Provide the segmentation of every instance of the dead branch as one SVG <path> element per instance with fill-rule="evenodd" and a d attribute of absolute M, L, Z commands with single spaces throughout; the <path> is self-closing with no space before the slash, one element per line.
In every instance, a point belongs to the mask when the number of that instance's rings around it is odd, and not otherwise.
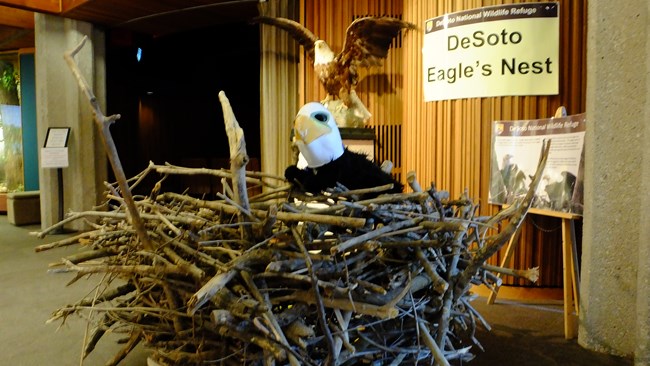
<path fill-rule="evenodd" d="M 141 241 L 144 248 L 149 250 L 153 249 L 146 230 L 140 216 L 127 183 L 125 174 L 120 161 L 118 153 L 110 132 L 110 125 L 120 118 L 119 114 L 106 117 L 101 110 L 99 103 L 75 62 L 74 57 L 83 47 L 87 40 L 87 36 L 84 36 L 80 43 L 72 50 L 65 53 L 64 57 L 68 65 L 76 78 L 80 88 L 87 98 L 91 106 L 96 124 L 99 129 L 101 138 L 126 204 L 132 221 L 137 234 Z"/>

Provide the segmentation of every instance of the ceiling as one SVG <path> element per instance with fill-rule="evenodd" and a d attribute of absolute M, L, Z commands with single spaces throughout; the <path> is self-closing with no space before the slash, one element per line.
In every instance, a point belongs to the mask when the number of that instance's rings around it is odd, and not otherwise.
<path fill-rule="evenodd" d="M 0 52 L 4 51 L 15 50 L 34 47 L 34 33 L 33 29 L 26 29 L 0 25 Z"/>
<path fill-rule="evenodd" d="M 0 6 L 0 51 L 21 49 L 34 47 L 34 17 L 32 11 L 14 8 L 4 7 Z"/>
<path fill-rule="evenodd" d="M 257 6 L 260 0 L 100 0 L 51 0 L 36 2 L 40 5 L 29 6 L 33 2 L 22 0 L 0 0 L 0 51 L 5 51 L 34 47 L 34 25 L 33 12 L 48 13 L 96 24 L 111 29 L 126 29 L 154 36 L 164 35 L 204 27 L 235 22 L 246 21 L 259 14 Z"/>

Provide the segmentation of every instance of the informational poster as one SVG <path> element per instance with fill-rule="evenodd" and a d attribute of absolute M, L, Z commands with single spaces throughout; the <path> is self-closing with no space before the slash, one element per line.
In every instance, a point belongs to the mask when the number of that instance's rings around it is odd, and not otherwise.
<path fill-rule="evenodd" d="M 479 97 L 534 95 L 556 95 L 559 91 L 559 5 L 556 1 L 540 3 L 521 3 L 486 7 L 448 14 L 425 21 L 423 45 L 423 67 L 424 101 L 434 101 Z"/>
<path fill-rule="evenodd" d="M 553 211 L 582 214 L 583 198 L 584 139 L 586 128 L 585 114 L 579 114 L 564 117 L 534 120 L 500 121 L 493 122 L 492 135 L 492 156 L 489 203 L 496 204 L 509 204 L 526 194 L 536 170 L 543 141 L 549 140 L 551 144 L 548 160 L 532 207 Z"/>

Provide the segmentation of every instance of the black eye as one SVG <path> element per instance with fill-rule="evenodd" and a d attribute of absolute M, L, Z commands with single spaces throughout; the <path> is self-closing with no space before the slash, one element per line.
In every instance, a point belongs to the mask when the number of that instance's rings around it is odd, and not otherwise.
<path fill-rule="evenodd" d="M 329 117 L 328 114 L 320 112 L 317 112 L 313 114 L 312 117 L 320 122 L 327 123 Z"/>

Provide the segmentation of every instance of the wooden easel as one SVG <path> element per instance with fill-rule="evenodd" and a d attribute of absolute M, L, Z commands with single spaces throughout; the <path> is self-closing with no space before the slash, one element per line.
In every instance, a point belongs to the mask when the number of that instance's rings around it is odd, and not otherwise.
<path fill-rule="evenodd" d="M 564 310 L 564 327 L 565 339 L 571 339 L 577 336 L 576 318 L 579 313 L 579 270 L 577 262 L 577 248 L 575 234 L 575 220 L 582 216 L 575 214 L 530 208 L 527 214 L 534 214 L 560 218 L 562 221 L 562 245 L 563 267 L 563 288 Z M 515 246 L 518 241 L 519 234 L 519 230 L 512 235 L 506 249 L 505 254 L 500 264 L 503 267 L 508 266 L 514 252 Z M 488 296 L 487 304 L 494 304 L 499 288 L 495 286 L 495 290 Z M 563 106 L 556 111 L 555 118 L 566 116 L 566 110 Z M 496 274 L 500 278 L 502 274 Z M 573 313 L 575 308 L 575 316 Z"/>

